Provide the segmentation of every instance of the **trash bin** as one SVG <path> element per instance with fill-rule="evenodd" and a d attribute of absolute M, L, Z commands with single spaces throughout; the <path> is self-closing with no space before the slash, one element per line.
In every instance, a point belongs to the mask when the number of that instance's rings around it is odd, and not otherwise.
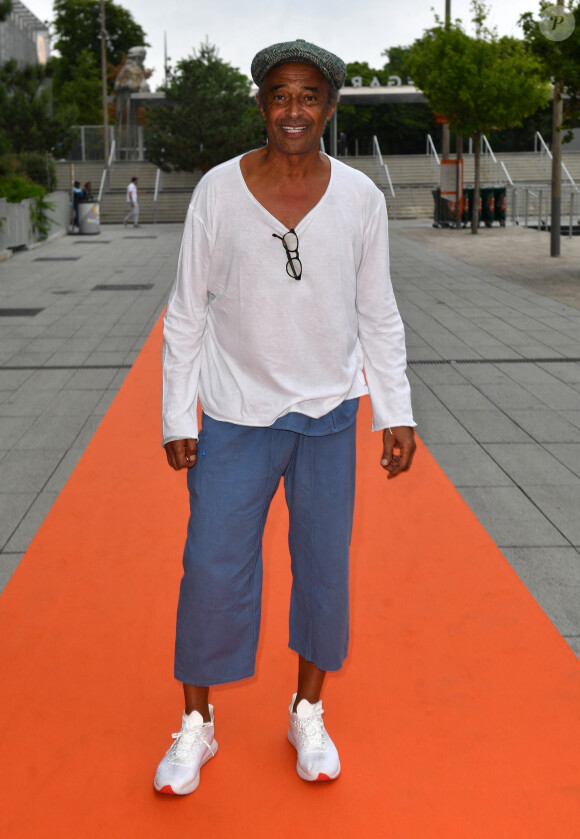
<path fill-rule="evenodd" d="M 78 207 L 79 234 L 100 234 L 100 222 L 99 203 L 94 202 L 79 202 Z"/>
<path fill-rule="evenodd" d="M 456 203 L 441 195 L 441 189 L 432 190 L 434 202 L 434 227 L 447 227 L 455 224 Z"/>
<path fill-rule="evenodd" d="M 495 206 L 494 219 L 498 221 L 501 227 L 505 227 L 506 221 L 506 187 L 500 187 L 494 189 Z"/>
<path fill-rule="evenodd" d="M 464 227 L 471 224 L 472 216 L 472 211 L 474 196 L 474 188 L 464 188 L 464 199 L 462 221 Z M 482 216 L 482 198 L 480 192 L 479 203 L 479 222 L 481 222 Z"/>
<path fill-rule="evenodd" d="M 495 217 L 495 189 L 493 188 L 485 187 L 481 189 L 481 202 L 482 206 L 481 217 L 486 227 L 491 227 Z"/>

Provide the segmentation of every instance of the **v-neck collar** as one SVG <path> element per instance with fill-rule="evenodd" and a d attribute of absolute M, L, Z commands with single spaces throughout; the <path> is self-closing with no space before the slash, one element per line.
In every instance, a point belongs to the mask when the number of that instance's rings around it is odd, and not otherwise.
<path fill-rule="evenodd" d="M 253 204 L 258 207 L 262 214 L 269 220 L 270 224 L 274 224 L 280 232 L 286 233 L 289 229 L 278 218 L 268 211 L 254 195 L 249 188 L 242 173 L 241 164 L 242 158 L 246 156 L 246 152 L 238 157 L 236 163 L 238 174 L 244 189 L 247 195 Z M 333 186 L 335 170 L 335 162 L 329 155 L 325 155 L 329 161 L 331 169 L 329 181 L 325 191 L 317 203 L 312 208 L 298 223 L 294 228 L 298 233 L 304 231 L 312 217 L 325 201 Z"/>

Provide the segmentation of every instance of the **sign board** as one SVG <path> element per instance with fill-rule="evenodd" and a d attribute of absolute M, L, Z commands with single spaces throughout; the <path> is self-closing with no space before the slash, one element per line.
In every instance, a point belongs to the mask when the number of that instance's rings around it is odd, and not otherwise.
<path fill-rule="evenodd" d="M 459 203 L 461 208 L 463 208 L 463 158 L 458 161 L 455 159 L 440 160 L 440 187 L 442 200 L 448 200 L 451 204 L 450 211 L 455 216 L 457 206 L 458 194 L 459 190 Z"/>

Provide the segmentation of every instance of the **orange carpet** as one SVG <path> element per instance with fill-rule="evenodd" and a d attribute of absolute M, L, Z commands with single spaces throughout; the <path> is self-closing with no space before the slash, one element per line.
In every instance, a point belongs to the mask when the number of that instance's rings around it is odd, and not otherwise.
<path fill-rule="evenodd" d="M 287 710 L 297 662 L 287 647 L 288 565 L 285 510 L 279 494 L 275 500 L 265 538 L 264 616 L 257 677 L 242 684 L 213 691 L 220 753 L 203 770 L 198 792 L 183 799 L 153 794 L 153 772 L 181 718 L 181 691 L 171 677 L 174 618 L 187 511 L 185 476 L 168 470 L 159 442 L 160 331 L 157 327 L 74 473 L 0 599 L 1 777 L 0 836 L 8 838 L 119 837 L 384 837 L 390 839 L 566 839 L 580 836 L 580 665 L 424 447 L 420 446 L 412 472 L 388 483 L 379 465 L 379 435 L 371 435 L 367 400 L 360 412 L 357 510 L 352 555 L 352 639 L 350 659 L 341 673 L 328 679 L 325 691 L 326 722 L 340 749 L 344 773 L 336 783 L 308 785 L 294 774 L 295 753 L 286 741 Z"/>

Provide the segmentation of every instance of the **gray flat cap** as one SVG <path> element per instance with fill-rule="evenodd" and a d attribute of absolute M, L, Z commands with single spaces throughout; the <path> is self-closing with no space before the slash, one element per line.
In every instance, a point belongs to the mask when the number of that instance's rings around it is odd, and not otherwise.
<path fill-rule="evenodd" d="M 278 43 L 268 47 L 257 53 L 252 62 L 251 69 L 251 74 L 256 85 L 260 86 L 268 73 L 275 67 L 286 63 L 297 62 L 311 65 L 318 69 L 332 86 L 339 89 L 343 86 L 347 72 L 345 63 L 337 56 L 318 46 L 300 39 L 294 41 Z"/>

